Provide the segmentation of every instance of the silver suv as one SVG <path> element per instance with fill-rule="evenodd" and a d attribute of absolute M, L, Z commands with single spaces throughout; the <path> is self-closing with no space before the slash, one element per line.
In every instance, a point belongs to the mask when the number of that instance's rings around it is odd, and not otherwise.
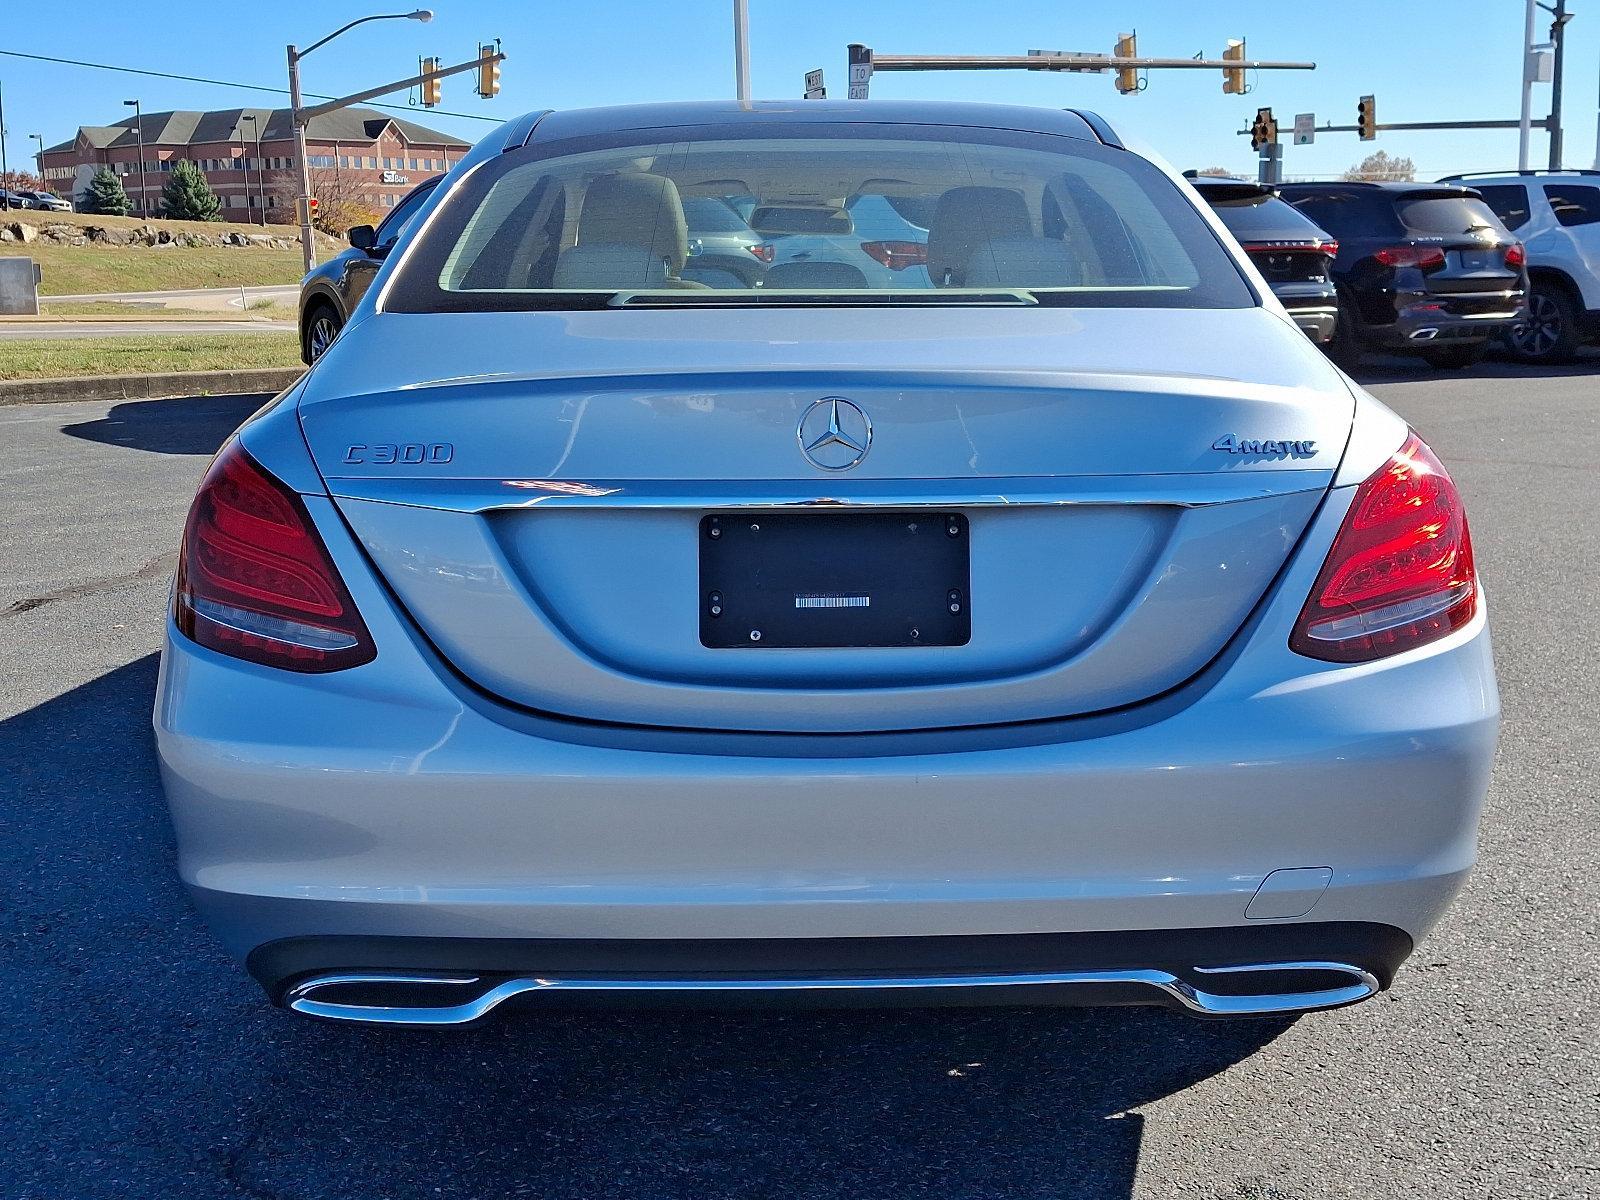
<path fill-rule="evenodd" d="M 1584 343 L 1600 340 L 1600 170 L 1571 170 L 1559 172 L 1531 171 L 1446 176 L 1449 182 L 1464 182 L 1478 190 L 1506 227 L 1524 241 L 1530 282 L 1528 319 L 1514 327 L 1506 339 L 1512 355 L 1529 363 L 1566 361 Z"/>

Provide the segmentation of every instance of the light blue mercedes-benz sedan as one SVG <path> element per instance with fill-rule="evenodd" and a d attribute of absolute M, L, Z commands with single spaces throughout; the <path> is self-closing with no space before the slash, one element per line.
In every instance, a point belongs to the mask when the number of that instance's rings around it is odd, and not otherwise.
<path fill-rule="evenodd" d="M 1376 994 L 1439 918 L 1471 868 L 1499 715 L 1489 635 L 1461 496 L 1430 447 L 1307 343 L 1211 211 L 1173 171 L 1091 114 L 976 104 L 811 103 L 659 105 L 528 115 L 491 134 L 436 190 L 326 356 L 223 446 L 200 487 L 184 531 L 154 720 L 183 879 L 216 932 L 278 1004 L 323 1018 L 437 1026 L 570 999 L 854 1003 L 1157 1003 L 1202 1016 L 1280 1014 L 1340 1006 Z M 761 236 L 845 247 L 746 275 L 694 264 L 683 212 L 694 198 L 724 199 Z M 864 196 L 926 234 L 875 245 L 871 280 L 846 251 Z"/>

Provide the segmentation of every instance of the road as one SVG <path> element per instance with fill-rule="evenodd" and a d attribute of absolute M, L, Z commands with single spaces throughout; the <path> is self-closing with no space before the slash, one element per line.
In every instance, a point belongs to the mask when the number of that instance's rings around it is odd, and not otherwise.
<path fill-rule="evenodd" d="M 170 290 L 160 291 L 104 293 L 52 296 L 41 296 L 40 300 L 47 312 L 49 304 L 71 302 L 111 302 L 143 307 L 194 309 L 237 309 L 243 307 L 241 291 L 251 300 L 266 300 L 292 306 L 298 301 L 299 284 Z"/>
<path fill-rule="evenodd" d="M 295 331 L 298 327 L 294 321 L 251 319 L 200 319 L 191 320 L 126 320 L 106 321 L 93 319 L 56 321 L 0 321 L 0 341 L 48 340 L 128 336 L 251 333 Z"/>
<path fill-rule="evenodd" d="M 490 1198 L 514 1197 L 1028 1198 L 1592 1197 L 1600 1193 L 1597 1028 L 1600 729 L 1600 387 L 1591 373 L 1539 375 L 1491 365 L 1443 378 L 1409 366 L 1371 375 L 1372 389 L 1414 423 L 1451 466 L 1465 493 L 1491 605 L 1505 710 L 1504 739 L 1483 829 L 1482 866 L 1449 916 L 1382 999 L 1292 1022 L 1199 1023 L 1157 1010 L 953 1010 L 773 1015 L 631 1014 L 542 1016 L 456 1032 L 396 1033 L 320 1025 L 266 1007 L 253 983 L 220 953 L 180 893 L 152 756 L 149 715 L 166 581 L 186 502 L 211 450 L 255 401 L 230 398 L 0 409 L 0 661 L 6 664 L 0 711 L 0 1013 L 0 1193 L 9 1198 Z"/>

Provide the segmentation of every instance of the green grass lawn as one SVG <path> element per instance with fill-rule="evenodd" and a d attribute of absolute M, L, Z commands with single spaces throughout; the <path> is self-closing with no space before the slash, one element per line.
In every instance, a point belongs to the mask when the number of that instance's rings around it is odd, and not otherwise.
<path fill-rule="evenodd" d="M 188 335 L 139 335 L 114 337 L 0 340 L 0 380 L 72 378 L 79 376 L 290 367 L 301 366 L 297 335 L 291 332 Z"/>
<path fill-rule="evenodd" d="M 240 247 L 110 246 L 93 244 L 82 246 L 50 245 L 38 241 L 24 245 L 10 241 L 0 248 L 0 254 L 31 257 L 42 267 L 41 296 L 298 283 L 302 273 L 302 260 L 299 248 Z"/>

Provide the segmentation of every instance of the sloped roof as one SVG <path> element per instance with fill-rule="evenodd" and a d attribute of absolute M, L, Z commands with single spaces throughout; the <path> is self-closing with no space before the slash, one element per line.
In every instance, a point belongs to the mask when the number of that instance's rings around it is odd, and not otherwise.
<path fill-rule="evenodd" d="M 213 111 L 178 110 L 143 114 L 137 130 L 134 116 L 108 126 L 82 126 L 78 132 L 96 149 L 137 145 L 141 131 L 145 146 L 173 146 L 255 139 L 257 131 L 245 117 L 253 118 L 262 141 L 289 139 L 293 134 L 289 109 L 235 108 Z M 315 141 L 371 142 L 391 123 L 405 140 L 414 144 L 441 146 L 465 150 L 471 145 L 454 136 L 370 108 L 352 106 L 313 118 L 308 127 L 308 137 Z M 46 152 L 72 150 L 77 138 L 47 148 Z"/>

